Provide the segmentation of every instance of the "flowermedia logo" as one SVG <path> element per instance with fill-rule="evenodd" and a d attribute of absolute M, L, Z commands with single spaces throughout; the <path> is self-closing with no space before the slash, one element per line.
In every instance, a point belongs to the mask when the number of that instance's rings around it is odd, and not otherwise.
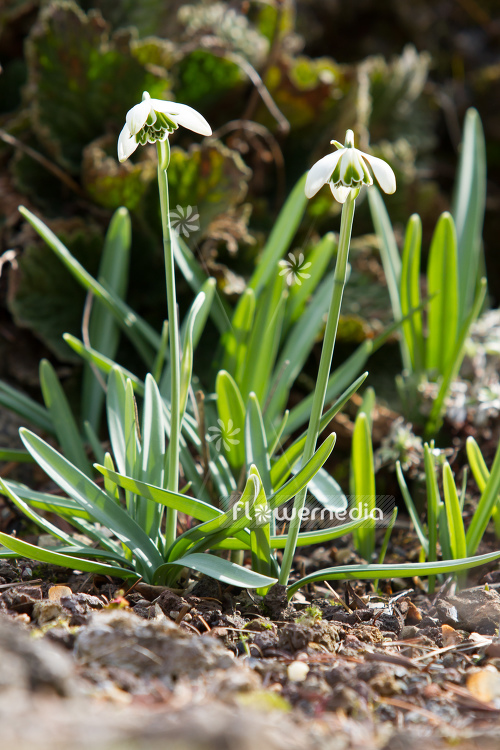
<path fill-rule="evenodd" d="M 357 521 L 361 527 L 365 523 L 371 527 L 387 527 L 391 520 L 394 503 L 394 496 L 377 496 L 375 508 L 371 497 L 348 497 L 349 507 L 343 508 L 334 502 L 332 507 L 325 507 L 318 504 L 313 497 L 300 511 L 289 505 L 283 505 L 272 510 L 266 506 L 259 506 L 254 509 L 248 501 L 242 506 L 240 502 L 232 507 L 233 522 L 243 516 L 247 518 L 250 526 L 262 526 L 268 523 L 273 519 L 276 524 L 288 523 L 300 515 L 301 522 L 307 523 L 309 527 L 328 528 Z"/>
<path fill-rule="evenodd" d="M 301 251 L 297 258 L 291 251 L 288 255 L 288 260 L 281 260 L 279 263 L 282 269 L 278 275 L 282 276 L 286 275 L 286 281 L 289 286 L 293 285 L 295 282 L 299 287 L 302 283 L 302 280 L 310 278 L 310 274 L 304 271 L 311 266 L 311 262 L 304 263 L 304 255 Z"/>
<path fill-rule="evenodd" d="M 233 420 L 229 419 L 226 427 L 222 419 L 217 419 L 218 426 L 212 426 L 207 429 L 211 434 L 207 436 L 207 442 L 214 442 L 216 450 L 220 451 L 222 445 L 227 452 L 231 449 L 231 445 L 238 445 L 241 441 L 236 437 L 240 432 L 240 428 L 234 428 Z M 236 506 L 234 506 L 234 512 L 236 512 Z"/>
<path fill-rule="evenodd" d="M 172 229 L 179 235 L 187 237 L 193 232 L 200 230 L 199 214 L 196 206 L 191 206 L 183 207 L 177 204 L 176 209 L 169 212 L 170 221 Z"/>

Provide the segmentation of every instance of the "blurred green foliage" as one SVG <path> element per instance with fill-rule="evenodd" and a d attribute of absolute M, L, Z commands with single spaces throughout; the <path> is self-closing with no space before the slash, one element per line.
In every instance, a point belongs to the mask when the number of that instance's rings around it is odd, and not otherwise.
<path fill-rule="evenodd" d="M 163 279 L 154 270 L 160 259 L 160 224 L 155 190 L 156 168 L 154 147 L 141 149 L 124 165 L 116 160 L 116 142 L 127 112 L 147 89 L 151 96 L 181 101 L 202 111 L 214 129 L 215 138 L 193 146 L 198 138 L 179 129 L 172 137 L 172 160 L 169 172 L 172 206 L 195 206 L 200 215 L 200 227 L 187 241 L 216 275 L 221 293 L 230 295 L 242 289 L 286 192 L 309 166 L 328 151 L 331 138 L 342 139 L 347 126 L 355 130 L 359 146 L 387 159 L 397 174 L 398 191 L 386 201 L 395 226 L 417 210 L 430 228 L 448 204 L 446 176 L 453 171 L 437 153 L 444 122 L 451 132 L 460 132 L 459 112 L 472 102 L 451 95 L 443 53 L 435 39 L 448 39 L 454 29 L 480 23 L 438 4 L 443 18 L 450 14 L 450 27 L 425 25 L 433 16 L 428 3 L 416 2 L 413 23 L 400 3 L 389 10 L 356 0 L 347 9 L 321 0 L 227 2 L 168 0 L 121 0 L 4 0 L 0 9 L 0 48 L 3 56 L 0 78 L 0 127 L 47 159 L 53 170 L 20 149 L 0 142 L 4 192 L 13 195 L 0 209 L 0 250 L 18 247 L 16 205 L 27 200 L 51 223 L 77 216 L 94 227 L 86 249 L 82 245 L 80 259 L 87 268 L 94 262 L 112 211 L 122 204 L 131 211 L 134 232 L 132 267 L 136 279 L 152 285 L 146 294 L 132 286 L 132 301 L 147 318 L 156 319 L 155 307 L 163 293 Z M 51 269 L 52 284 L 47 287 L 41 251 L 25 247 L 18 274 L 11 273 L 10 310 L 63 357 L 51 320 L 61 317 L 60 330 L 71 330 L 82 315 L 82 298 L 65 292 L 71 287 L 63 269 Z M 319 234 L 336 226 L 338 210 L 324 190 L 309 205 L 295 244 L 313 244 Z M 500 77 L 484 43 L 485 65 L 476 65 L 468 86 L 488 107 L 490 92 L 498 91 Z M 378 313 L 386 293 L 379 287 L 371 303 L 349 312 L 361 316 L 359 324 L 347 321 L 343 331 L 357 339 L 370 329 L 362 320 Z M 360 204 L 358 220 L 361 232 L 372 232 L 366 207 Z M 488 157 L 500 153 L 497 137 L 491 134 Z M 443 80 L 429 82 L 429 71 L 437 65 Z M 471 42 L 462 56 L 465 62 L 475 49 Z M 483 34 L 492 9 L 484 9 Z M 42 295 L 44 314 L 34 314 Z M 27 271 L 36 263 L 39 275 Z"/>

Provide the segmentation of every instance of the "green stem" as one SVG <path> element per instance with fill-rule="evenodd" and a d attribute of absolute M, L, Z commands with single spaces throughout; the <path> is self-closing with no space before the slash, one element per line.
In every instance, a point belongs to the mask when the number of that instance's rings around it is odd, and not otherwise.
<path fill-rule="evenodd" d="M 315 451 L 320 429 L 320 423 L 325 401 L 328 381 L 331 366 L 347 272 L 347 264 L 355 205 L 355 198 L 349 195 L 342 209 L 340 233 L 332 296 L 323 343 L 316 387 L 314 393 L 309 424 L 302 462 L 303 467 L 310 460 Z M 293 515 L 291 520 L 284 552 L 280 576 L 280 584 L 287 585 L 294 556 L 301 522 L 301 513 L 304 506 L 307 492 L 307 486 L 295 498 Z"/>
<path fill-rule="evenodd" d="M 166 280 L 171 379 L 170 418 L 170 436 L 168 452 L 168 473 L 167 490 L 178 493 L 179 475 L 180 412 L 180 348 L 175 279 L 174 259 L 171 238 L 171 232 L 169 212 L 169 199 L 167 170 L 170 158 L 170 149 L 168 139 L 162 142 L 157 142 L 158 162 L 158 179 L 162 224 Z M 166 518 L 165 549 L 169 548 L 176 540 L 177 514 L 176 510 L 168 507 Z"/>

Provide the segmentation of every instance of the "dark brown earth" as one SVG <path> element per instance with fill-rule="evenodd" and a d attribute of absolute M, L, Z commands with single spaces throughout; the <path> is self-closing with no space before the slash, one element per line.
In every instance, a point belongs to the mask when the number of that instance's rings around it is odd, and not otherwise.
<path fill-rule="evenodd" d="M 19 566 L 3 560 L 0 564 L 0 745 L 3 750 L 87 748 L 102 750 L 153 748 L 168 747 L 177 750 L 248 750 L 264 746 L 269 750 L 319 749 L 414 750 L 426 747 L 497 748 L 500 728 L 500 599 L 494 574 L 488 574 L 490 582 L 455 593 L 450 584 L 432 599 L 415 587 L 383 598 L 365 592 L 365 587 L 331 589 L 321 585 L 287 603 L 283 587 L 275 586 L 264 598 L 202 579 L 181 592 L 139 583 L 125 592 L 123 582 L 60 571 L 24 561 Z"/>

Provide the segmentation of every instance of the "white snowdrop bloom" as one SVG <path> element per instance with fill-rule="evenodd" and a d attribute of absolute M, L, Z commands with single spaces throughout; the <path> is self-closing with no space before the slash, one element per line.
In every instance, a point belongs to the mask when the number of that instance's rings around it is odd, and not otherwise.
<path fill-rule="evenodd" d="M 174 102 L 152 99 L 148 92 L 144 92 L 142 101 L 129 110 L 126 116 L 126 123 L 121 132 L 118 141 L 118 158 L 121 163 L 129 158 L 139 144 L 154 143 L 158 141 L 164 141 L 179 125 L 205 136 L 211 135 L 212 131 L 208 123 L 202 115 L 189 106 Z"/>
<path fill-rule="evenodd" d="M 322 158 L 311 167 L 306 180 L 305 193 L 308 198 L 312 198 L 325 184 L 329 184 L 334 197 L 339 203 L 344 203 L 351 192 L 355 193 L 353 197 L 357 196 L 362 185 L 369 186 L 373 184 L 372 174 L 384 192 L 390 194 L 394 193 L 396 189 L 396 180 L 392 168 L 383 160 L 354 148 L 354 135 L 352 130 L 347 131 L 344 146 L 336 140 L 331 141 L 338 150 Z"/>

